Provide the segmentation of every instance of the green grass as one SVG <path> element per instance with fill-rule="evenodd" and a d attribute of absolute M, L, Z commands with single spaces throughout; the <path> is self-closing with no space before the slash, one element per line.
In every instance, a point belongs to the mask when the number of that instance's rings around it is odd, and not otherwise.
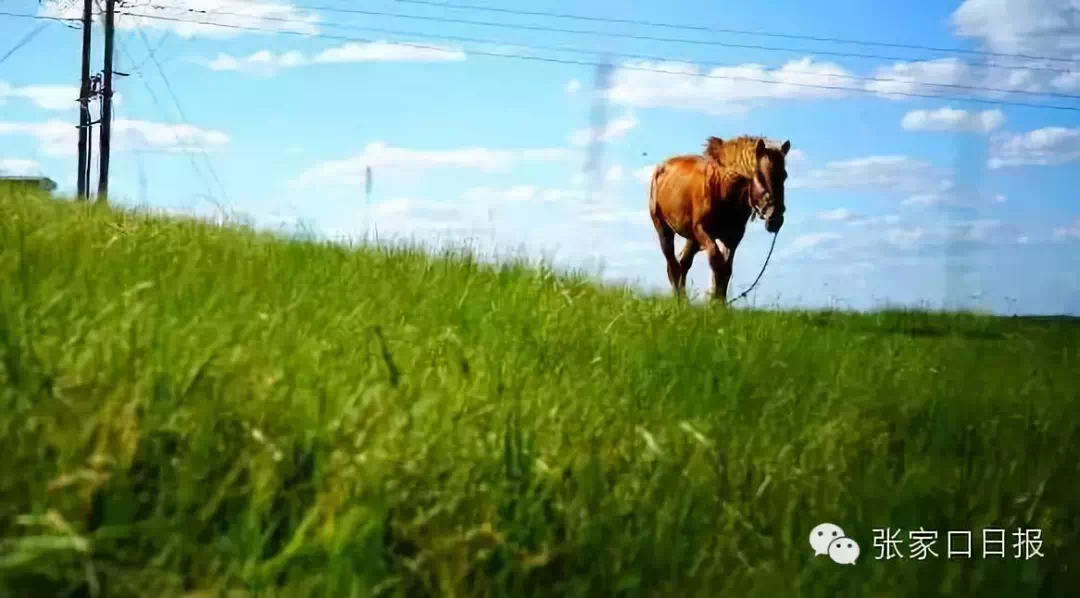
<path fill-rule="evenodd" d="M 1080 327 L 1073 322 L 893 311 L 857 314 L 729 310 L 687 305 L 521 264 L 486 265 L 462 252 L 430 258 L 418 249 L 358 248 L 285 240 L 240 227 L 223 227 L 45 199 L 0 189 L 0 596 L 639 596 L 1066 596 L 1080 579 Z M 947 562 L 944 543 L 947 530 L 1042 528 L 1044 558 L 1013 559 L 992 562 L 976 557 Z M 875 561 L 873 528 L 938 529 L 937 559 Z M 807 535 L 825 520 L 837 523 L 863 547 L 858 564 L 847 568 L 812 556 Z"/>

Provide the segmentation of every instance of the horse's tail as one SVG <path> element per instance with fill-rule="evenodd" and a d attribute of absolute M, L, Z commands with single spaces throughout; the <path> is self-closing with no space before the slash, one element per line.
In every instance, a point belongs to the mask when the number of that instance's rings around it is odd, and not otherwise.
<path fill-rule="evenodd" d="M 654 168 L 654 170 L 650 179 L 649 202 L 650 213 L 656 210 L 656 196 L 659 179 L 663 172 L 664 168 L 663 164 L 657 164 Z"/>

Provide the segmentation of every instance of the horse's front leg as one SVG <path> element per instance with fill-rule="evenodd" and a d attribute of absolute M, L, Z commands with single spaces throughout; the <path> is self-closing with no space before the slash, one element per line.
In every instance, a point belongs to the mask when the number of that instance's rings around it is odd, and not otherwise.
<path fill-rule="evenodd" d="M 732 262 L 734 255 L 734 250 L 728 247 L 721 241 L 712 239 L 702 227 L 696 227 L 695 236 L 707 255 L 709 264 L 713 274 L 712 299 L 718 301 L 726 303 L 727 290 L 732 271 Z"/>
<path fill-rule="evenodd" d="M 713 273 L 713 299 L 714 299 L 726 304 L 728 287 L 733 270 L 733 266 L 734 250 L 729 248 L 720 241 L 716 241 L 714 245 L 717 249 L 717 256 L 715 260 L 710 257 L 710 263 Z"/>

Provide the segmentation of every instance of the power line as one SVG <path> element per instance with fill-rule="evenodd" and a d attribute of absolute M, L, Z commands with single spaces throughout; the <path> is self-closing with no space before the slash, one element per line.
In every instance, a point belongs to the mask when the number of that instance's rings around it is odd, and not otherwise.
<path fill-rule="evenodd" d="M 152 59 L 176 107 L 177 111 L 185 125 L 187 125 L 186 118 L 175 94 L 163 70 L 154 53 L 154 49 L 150 45 L 144 33 L 139 29 L 138 33 L 148 48 L 148 58 Z M 27 15 L 0 11 L 0 16 L 7 16 L 37 20 L 46 21 L 46 25 L 52 22 L 60 22 L 67 23 L 80 21 L 79 19 L 45 16 L 47 15 Z M 208 157 L 203 153 L 204 161 L 214 180 L 217 184 L 226 202 L 229 201 L 226 191 Z M 139 78 L 146 88 L 155 104 L 164 113 L 163 109 L 155 93 L 143 76 L 141 70 L 133 71 Z M 193 168 L 201 179 L 205 177 L 197 165 L 193 156 L 189 153 Z M 134 66 L 135 61 L 124 45 L 118 40 L 118 45 Z M 207 184 L 208 195 L 212 197 L 213 193 Z M 117 15 L 125 13 L 117 11 Z"/>
<path fill-rule="evenodd" d="M 51 22 L 44 22 L 40 25 L 31 31 L 18 42 L 7 52 L 0 58 L 0 64 L 2 64 L 16 52 L 31 41 L 46 28 L 52 24 Z"/>
<path fill-rule="evenodd" d="M 911 57 L 819 50 L 815 50 L 754 44 L 740 44 L 710 40 L 701 40 L 620 33 L 583 29 L 571 29 L 548 26 L 518 24 L 455 18 L 405 14 L 347 8 L 313 6 L 306 8 L 325 12 L 419 20 L 435 22 L 473 25 L 551 33 L 562 33 L 580 35 L 589 35 L 645 41 L 688 44 L 792 53 L 811 53 L 828 56 L 893 61 L 912 61 Z M 1071 69 L 1034 65 L 1022 66 L 988 62 L 967 63 L 971 66 L 1012 70 L 1039 70 L 1066 74 L 1075 72 Z M 173 8 L 150 5 L 155 8 Z"/>
<path fill-rule="evenodd" d="M 141 28 L 137 28 L 136 31 L 146 46 L 151 60 L 154 64 L 174 104 L 183 124 L 190 126 L 178 99 L 163 69 L 154 52 L 149 40 Z M 226 203 L 231 203 L 227 193 L 206 153 L 201 153 L 202 156 L 211 175 L 221 192 L 222 196 Z"/>
<path fill-rule="evenodd" d="M 597 22 L 627 24 L 669 29 L 731 34 L 844 44 L 871 47 L 885 47 L 912 50 L 1070 63 L 1075 64 L 1080 61 L 1068 58 L 1018 53 L 1006 53 L 961 48 L 887 42 L 753 30 L 699 26 L 690 25 L 540 11 L 532 11 L 422 0 L 395 0 L 400 3 L 423 5 L 454 9 L 493 12 L 526 16 L 539 16 Z M 821 52 L 795 48 L 779 48 L 729 44 L 704 40 L 691 40 L 683 38 L 654 38 L 585 30 L 569 30 L 502 23 L 480 22 L 468 20 L 450 20 L 445 18 L 414 15 L 409 15 L 335 7 L 298 5 L 298 7 L 314 11 L 336 12 L 451 22 L 489 26 L 533 29 L 543 31 L 609 36 L 678 43 L 694 43 L 774 51 L 807 52 L 843 57 L 914 61 L 925 60 L 909 58 L 836 52 Z M 1049 70 L 1053 72 L 1070 73 L 1072 69 L 1056 69 L 1052 67 L 1005 65 L 994 63 L 970 63 L 975 66 L 1011 69 Z M 0 12 L 4 16 L 52 20 L 69 23 L 78 19 Z M 144 4 L 137 8 L 176 9 L 152 4 Z"/>
<path fill-rule="evenodd" d="M 880 83 L 900 83 L 969 91 L 1058 98 L 1072 100 L 1080 100 L 1080 95 L 1057 92 L 1045 92 L 950 83 L 938 83 L 907 79 L 862 76 L 839 73 L 826 73 L 784 68 L 784 74 L 822 76 L 830 78 Z M 597 51 L 569 46 L 549 45 L 529 45 L 510 43 L 484 38 L 439 34 L 433 34 L 347 24 L 328 24 L 332 27 L 346 30 L 363 31 L 393 35 L 401 35 L 462 42 L 498 45 L 508 45 L 529 50 L 540 50 L 595 55 Z M 700 62 L 684 58 L 626 53 L 604 53 L 611 56 L 652 61 L 693 63 L 703 67 L 722 68 L 731 68 L 731 64 Z M 310 22 L 295 19 L 267 16 L 253 16 L 240 13 L 199 9 L 175 9 L 198 14 L 247 18 L 298 25 L 306 25 Z"/>
<path fill-rule="evenodd" d="M 140 70 L 133 70 L 132 74 L 136 75 L 143 84 L 150 96 L 152 101 L 161 113 L 164 120 L 168 121 L 171 120 L 168 116 L 166 111 L 162 105 L 153 89 L 145 78 Z M 211 186 L 207 180 L 206 176 L 199 167 L 193 156 L 190 152 L 186 152 L 190 161 L 192 168 L 205 187 L 209 197 L 213 197 L 214 194 Z M 133 66 L 135 61 L 125 45 L 119 39 L 116 43 L 128 59 Z"/>
<path fill-rule="evenodd" d="M 11 13 L 6 11 L 0 11 L 0 16 L 5 16 L 17 18 L 22 18 L 36 20 L 44 20 L 69 24 L 79 23 L 80 19 L 67 17 L 55 17 L 43 15 L 31 15 L 15 13 Z"/>
<path fill-rule="evenodd" d="M 160 50 L 166 40 L 169 39 L 171 32 L 167 30 L 158 41 L 158 42 L 142 61 L 138 65 L 134 67 L 137 70 L 141 70 L 150 59 L 150 54 L 156 54 L 157 51 Z"/>
<path fill-rule="evenodd" d="M 691 73 L 628 65 L 623 65 L 620 69 L 693 77 L 707 79 L 729 80 L 827 90 L 855 92 L 877 95 L 951 100 L 993 105 L 1022 107 L 1073 112 L 1080 112 L 1080 107 L 998 100 L 982 98 L 916 93 L 912 92 L 867 90 L 862 88 L 837 86 L 765 79 L 732 75 L 721 75 L 706 73 Z M 375 43 L 373 39 L 357 37 L 265 28 L 201 20 L 182 19 L 160 15 L 150 15 L 139 13 L 122 12 L 118 14 L 148 19 L 219 27 L 237 30 L 298 36 L 350 42 Z M 559 64 L 588 66 L 597 67 L 600 63 L 594 61 L 575 60 L 484 51 L 469 51 L 474 55 L 487 57 L 526 60 Z M 404 42 L 395 42 L 400 45 L 429 50 L 446 51 L 437 46 Z"/>
<path fill-rule="evenodd" d="M 999 100 L 962 96 L 954 96 L 897 91 L 871 90 L 860 88 L 774 80 L 732 75 L 722 75 L 706 73 L 692 73 L 629 65 L 619 67 L 624 70 L 693 77 L 697 78 L 738 81 L 826 90 L 853 92 L 879 95 L 946 100 L 1002 106 L 1010 106 L 1073 112 L 1080 112 L 1080 107 Z M 349 42 L 372 43 L 376 41 L 368 38 L 265 28 L 201 20 L 187 19 L 123 11 L 116 14 L 161 21 L 204 25 L 236 30 L 307 37 Z M 558 64 L 597 67 L 600 63 L 594 61 L 562 59 L 549 57 L 470 50 L 470 54 L 487 57 L 525 60 Z M 438 46 L 405 42 L 394 42 L 400 45 L 430 50 L 446 51 Z M 36 15 L 13 14 L 12 16 L 37 19 Z"/>
<path fill-rule="evenodd" d="M 671 38 L 578 29 L 568 29 L 545 26 L 528 25 L 394 13 L 324 6 L 307 6 L 308 10 L 440 22 L 475 25 L 523 30 L 584 35 L 591 35 L 639 40 L 715 46 L 722 47 L 803 54 L 808 53 L 838 57 L 880 60 L 918 62 L 927 60 L 908 57 L 783 47 L 754 44 L 741 44 L 711 40 L 697 40 L 682 38 Z M 991 62 L 972 62 L 969 66 L 1025 71 L 1032 70 L 1068 74 L 1078 72 L 1071 69 L 1037 65 L 1009 65 Z M 210 15 L 216 14 L 263 20 L 276 20 L 301 24 L 311 24 L 307 22 L 270 17 L 147 4 L 148 8 L 163 10 L 173 10 Z M 128 16 L 186 22 L 180 19 L 127 12 Z M 1061 61 L 1066 59 L 995 53 L 997 55 Z M 19 15 L 11 13 L 0 13 L 9 16 L 28 18 L 51 18 L 57 20 L 70 20 L 53 17 L 39 17 L 35 15 Z M 840 41 L 871 44 L 858 40 L 835 40 L 820 37 L 819 41 Z M 1015 93 L 1021 90 L 1002 90 L 986 89 L 995 92 Z M 945 51 L 941 48 L 925 47 L 917 49 Z M 1069 97 L 1048 92 L 1038 95 Z M 272 30 L 267 32 L 285 33 L 280 31 Z M 924 83 L 928 85 L 949 85 Z"/>
<path fill-rule="evenodd" d="M 395 0 L 402 4 L 424 5 L 443 8 L 489 12 L 526 16 L 550 17 L 594 22 L 636 25 L 649 27 L 691 31 L 731 34 L 845 44 L 869 47 L 883 47 L 914 50 L 1036 60 L 1057 61 L 1077 63 L 1075 59 L 1013 53 L 1006 53 L 950 47 L 944 47 L 852 39 L 848 38 L 814 36 L 810 35 L 713 27 L 658 22 L 540 11 L 533 11 L 447 2 L 437 2 L 430 0 Z M 317 7 L 300 6 L 302 8 L 317 9 Z"/>

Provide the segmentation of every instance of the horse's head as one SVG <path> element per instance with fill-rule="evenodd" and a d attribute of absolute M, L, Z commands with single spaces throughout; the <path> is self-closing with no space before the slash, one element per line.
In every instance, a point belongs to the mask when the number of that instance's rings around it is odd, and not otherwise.
<path fill-rule="evenodd" d="M 791 146 L 790 141 L 784 141 L 780 148 L 768 147 L 764 140 L 759 139 L 756 146 L 756 166 L 751 186 L 751 201 L 764 221 L 766 230 L 771 233 L 777 233 L 783 225 L 785 208 L 784 199 L 784 187 L 787 176 L 786 165 L 786 156 Z"/>

